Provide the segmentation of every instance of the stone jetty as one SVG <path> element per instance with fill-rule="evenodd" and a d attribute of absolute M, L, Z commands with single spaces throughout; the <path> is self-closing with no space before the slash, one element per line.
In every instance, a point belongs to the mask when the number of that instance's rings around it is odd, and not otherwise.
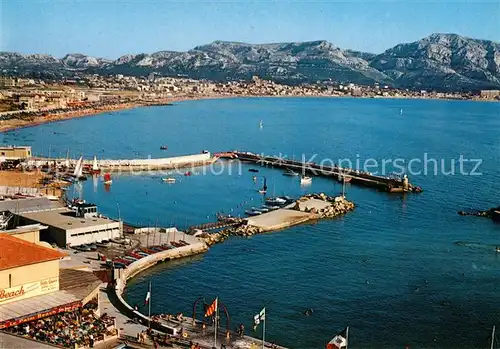
<path fill-rule="evenodd" d="M 283 229 L 310 221 L 337 217 L 354 210 L 355 206 L 353 202 L 349 201 L 344 196 L 331 197 L 323 193 L 306 195 L 293 202 L 285 207 L 245 219 L 241 225 L 210 234 L 206 233 L 201 234 L 208 246 L 222 242 L 230 236 L 239 236 L 246 237 L 254 235 Z"/>

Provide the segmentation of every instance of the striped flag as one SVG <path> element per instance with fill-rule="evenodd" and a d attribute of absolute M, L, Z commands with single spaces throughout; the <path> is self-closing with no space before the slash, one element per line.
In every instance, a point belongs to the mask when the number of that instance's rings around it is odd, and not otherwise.
<path fill-rule="evenodd" d="M 261 321 L 265 321 L 265 314 L 266 312 L 264 307 L 259 313 L 254 316 L 254 321 L 255 327 L 260 324 Z"/>
<path fill-rule="evenodd" d="M 205 315 L 205 317 L 209 317 L 213 315 L 216 311 L 218 306 L 218 298 L 215 298 L 215 299 L 212 303 L 207 309 Z"/>

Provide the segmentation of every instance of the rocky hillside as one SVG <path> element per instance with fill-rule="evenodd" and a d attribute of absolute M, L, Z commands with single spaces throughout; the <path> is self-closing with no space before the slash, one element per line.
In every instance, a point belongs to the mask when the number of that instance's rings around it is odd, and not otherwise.
<path fill-rule="evenodd" d="M 398 45 L 379 55 L 349 50 L 343 50 L 326 41 L 318 41 L 295 43 L 257 44 L 216 41 L 210 44 L 199 46 L 187 52 L 162 51 L 151 54 L 125 55 L 113 61 L 79 54 L 70 54 L 61 59 L 46 55 L 24 55 L 16 53 L 0 52 L 0 70 L 22 74 L 45 76 L 72 75 L 76 72 L 84 72 L 104 74 L 115 74 L 146 75 L 152 71 L 167 76 L 184 75 L 195 78 L 203 78 L 212 80 L 249 79 L 254 75 L 280 82 L 291 83 L 315 82 L 319 80 L 332 80 L 340 82 L 351 82 L 359 84 L 372 84 L 376 82 L 393 86 L 420 89 L 455 90 L 473 90 L 483 88 L 500 88 L 500 44 L 495 42 L 467 38 L 452 34 L 434 34 L 416 42 Z"/>

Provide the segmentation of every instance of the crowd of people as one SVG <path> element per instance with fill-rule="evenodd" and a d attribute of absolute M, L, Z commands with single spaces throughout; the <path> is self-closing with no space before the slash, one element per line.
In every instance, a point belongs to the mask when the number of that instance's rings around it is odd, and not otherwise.
<path fill-rule="evenodd" d="M 94 313 L 97 306 L 96 302 L 91 301 L 83 307 L 71 312 L 61 313 L 41 319 L 26 323 L 21 324 L 7 329 L 8 331 L 18 335 L 26 336 L 34 340 L 70 348 L 87 347 L 93 347 L 95 342 L 103 340 L 105 336 L 112 336 L 117 334 L 114 318 L 110 317 L 105 314 L 99 317 Z"/>

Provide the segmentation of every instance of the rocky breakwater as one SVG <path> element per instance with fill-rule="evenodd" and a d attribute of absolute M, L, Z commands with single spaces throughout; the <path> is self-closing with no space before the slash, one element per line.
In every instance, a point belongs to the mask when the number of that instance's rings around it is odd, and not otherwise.
<path fill-rule="evenodd" d="M 354 210 L 355 204 L 342 196 L 332 197 L 320 192 L 319 194 L 309 194 L 302 197 L 294 203 L 292 209 L 310 213 L 316 216 L 317 219 L 326 218 L 331 218 L 346 214 L 350 211 Z M 321 201 L 325 203 L 324 205 L 318 204 L 315 200 Z"/>
<path fill-rule="evenodd" d="M 199 237 L 203 238 L 206 244 L 210 246 L 217 243 L 221 243 L 231 236 L 238 236 L 247 237 L 266 232 L 274 231 L 287 228 L 296 225 L 319 219 L 333 218 L 347 213 L 355 208 L 354 203 L 341 196 L 334 197 L 328 196 L 323 193 L 306 195 L 286 206 L 277 210 L 272 211 L 244 220 L 241 225 L 210 234 L 206 233 L 202 233 Z"/>

